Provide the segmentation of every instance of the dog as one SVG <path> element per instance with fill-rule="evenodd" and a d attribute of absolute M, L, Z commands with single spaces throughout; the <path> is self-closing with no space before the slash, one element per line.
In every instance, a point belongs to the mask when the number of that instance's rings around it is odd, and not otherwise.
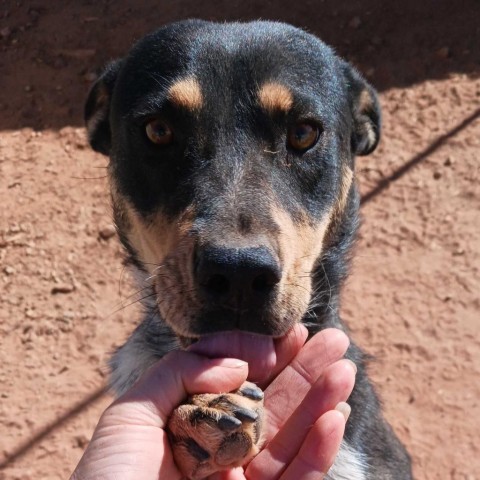
<path fill-rule="evenodd" d="M 247 332 L 261 338 L 282 337 L 296 322 L 304 322 L 311 335 L 327 327 L 346 329 L 339 315 L 339 300 L 359 222 L 359 194 L 354 180 L 355 156 L 370 154 L 380 139 L 381 115 L 376 93 L 358 72 L 315 36 L 287 24 L 263 21 L 221 24 L 198 20 L 188 20 L 166 26 L 140 40 L 126 57 L 109 65 L 90 90 L 84 110 L 89 140 L 93 149 L 110 157 L 109 172 L 114 218 L 121 243 L 145 293 L 145 319 L 113 357 L 111 382 L 118 395 L 129 389 L 147 368 L 169 351 L 185 347 L 201 337 L 219 332 Z M 262 391 L 249 383 L 230 395 L 197 395 L 175 411 L 168 427 L 175 456 L 187 478 L 201 478 L 226 466 L 239 465 L 257 451 L 260 445 Z M 356 385 L 349 400 L 352 410 L 340 452 L 327 477 L 332 480 L 412 479 L 409 456 L 381 414 L 380 403 L 365 371 L 366 356 L 353 342 L 346 355 L 358 366 Z M 214 439 L 205 435 L 214 428 Z"/>

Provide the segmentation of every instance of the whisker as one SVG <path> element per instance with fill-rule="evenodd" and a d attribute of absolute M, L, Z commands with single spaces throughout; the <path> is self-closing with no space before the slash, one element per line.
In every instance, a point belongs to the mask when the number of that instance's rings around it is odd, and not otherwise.
<path fill-rule="evenodd" d="M 109 318 L 113 315 L 135 304 L 139 303 L 148 298 L 150 298 L 156 295 L 156 294 L 157 293 L 153 292 L 125 305 L 123 305 L 108 315 L 107 318 Z"/>

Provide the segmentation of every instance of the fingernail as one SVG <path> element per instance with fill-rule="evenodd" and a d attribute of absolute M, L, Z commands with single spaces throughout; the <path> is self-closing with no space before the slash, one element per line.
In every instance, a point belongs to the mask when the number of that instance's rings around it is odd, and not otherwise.
<path fill-rule="evenodd" d="M 355 373 L 356 374 L 358 370 L 357 365 L 352 360 L 348 359 L 345 360 L 348 360 L 351 364 Z"/>
<path fill-rule="evenodd" d="M 230 368 L 243 368 L 248 365 L 248 363 L 244 361 L 239 359 L 229 358 L 225 358 L 220 361 L 219 365 L 223 367 Z"/>
<path fill-rule="evenodd" d="M 335 410 L 341 412 L 345 419 L 345 422 L 347 422 L 351 412 L 351 408 L 349 404 L 345 402 L 341 402 L 336 405 Z"/>

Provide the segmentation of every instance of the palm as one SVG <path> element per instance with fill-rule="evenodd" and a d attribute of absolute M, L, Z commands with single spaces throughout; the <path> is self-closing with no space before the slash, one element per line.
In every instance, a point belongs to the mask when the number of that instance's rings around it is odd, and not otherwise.
<path fill-rule="evenodd" d="M 302 348 L 307 331 L 297 326 L 288 338 L 278 344 L 276 370 L 272 373 L 273 381 L 266 380 L 265 403 L 267 418 L 266 446 L 245 469 L 237 469 L 212 475 L 208 480 L 295 480 L 299 478 L 320 479 L 332 463 L 341 441 L 345 424 L 342 414 L 333 410 L 338 403 L 346 401 L 354 385 L 354 370 L 349 360 L 340 360 L 348 347 L 348 338 L 339 330 L 326 330 L 316 335 Z M 225 358 L 211 359 L 187 352 L 177 352 L 168 355 L 157 364 L 129 391 L 106 410 L 100 420 L 90 444 L 71 478 L 75 480 L 111 479 L 134 480 L 184 480 L 174 462 L 165 428 L 168 417 L 176 406 L 187 396 L 193 393 L 231 391 L 239 387 L 246 379 L 248 370 L 245 363 L 240 367 L 238 361 Z"/>
<path fill-rule="evenodd" d="M 316 468 L 315 472 L 326 472 L 331 465 L 337 452 L 343 433 L 345 422 L 340 412 L 331 412 L 338 403 L 346 401 L 353 388 L 354 378 L 351 362 L 344 360 L 331 365 L 332 360 L 342 356 L 347 345 L 338 344 L 338 351 L 325 354 L 325 337 L 320 333 L 310 341 L 292 361 L 265 390 L 265 403 L 268 429 L 266 447 L 249 465 L 246 470 L 240 469 L 211 476 L 209 480 L 243 480 L 260 479 L 264 480 L 277 479 L 286 480 L 302 478 L 299 472 L 310 473 L 312 466 Z"/>

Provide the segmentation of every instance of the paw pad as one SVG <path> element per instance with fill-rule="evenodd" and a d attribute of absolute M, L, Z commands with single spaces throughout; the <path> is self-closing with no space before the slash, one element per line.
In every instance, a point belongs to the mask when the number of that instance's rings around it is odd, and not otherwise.
<path fill-rule="evenodd" d="M 173 413 L 168 424 L 168 432 L 176 464 L 187 478 L 193 480 L 202 479 L 215 472 L 242 465 L 259 451 L 263 418 L 263 391 L 256 386 L 246 381 L 238 391 L 226 394 L 209 394 L 195 395 L 189 398 L 186 403 L 179 406 Z"/>

